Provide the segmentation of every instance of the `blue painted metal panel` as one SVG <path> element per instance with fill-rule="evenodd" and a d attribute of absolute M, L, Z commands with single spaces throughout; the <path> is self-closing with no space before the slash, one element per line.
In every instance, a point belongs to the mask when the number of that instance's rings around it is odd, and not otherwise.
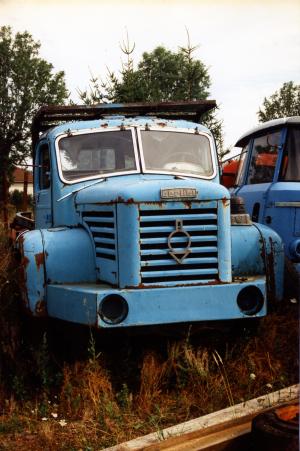
<path fill-rule="evenodd" d="M 230 284 L 208 285 L 200 287 L 186 287 L 125 290 L 115 290 L 108 285 L 104 286 L 94 285 L 89 286 L 79 285 L 48 286 L 48 307 L 51 316 L 70 321 L 70 315 L 73 322 L 81 322 L 87 324 L 96 324 L 102 328 L 112 328 L 189 322 L 198 321 L 236 319 L 246 318 L 237 305 L 237 297 L 242 288 L 253 286 L 259 288 L 265 300 L 265 279 L 261 277 L 252 277 L 240 282 Z M 122 323 L 117 325 L 110 325 L 101 320 L 100 316 L 96 314 L 103 298 L 110 294 L 118 294 L 124 297 L 129 305 L 128 315 Z M 255 316 L 260 317 L 266 315 L 266 303 L 265 301 L 262 310 Z"/>
<path fill-rule="evenodd" d="M 97 286 L 92 289 L 86 285 L 82 284 L 77 286 L 69 285 L 48 285 L 47 290 L 47 295 L 48 313 L 50 317 L 61 319 L 71 322 L 93 326 L 97 325 L 97 290 L 101 289 L 101 286 Z"/>
<path fill-rule="evenodd" d="M 226 199 L 230 198 L 228 190 L 224 187 L 215 183 L 198 179 L 177 179 L 173 176 L 155 175 L 145 174 L 143 175 L 134 175 L 110 177 L 102 183 L 95 186 L 88 187 L 78 192 L 75 196 L 77 205 L 82 205 L 91 204 L 96 205 L 100 203 L 107 204 L 114 202 L 122 203 L 161 202 L 161 189 L 174 188 L 197 188 L 198 194 L 194 200 L 208 201 Z"/>
<path fill-rule="evenodd" d="M 219 267 L 219 275 L 220 281 L 227 282 L 232 282 L 231 265 L 231 248 L 230 221 L 230 204 L 229 200 L 225 198 L 218 202 L 218 245 Z"/>
<path fill-rule="evenodd" d="M 261 235 L 258 229 L 252 225 L 240 227 L 238 226 L 231 226 L 232 246 L 232 272 L 233 278 L 240 277 L 247 275 L 263 275 L 265 272 L 265 264 L 263 256 L 263 242 L 261 238 Z"/>
<path fill-rule="evenodd" d="M 138 286 L 140 282 L 139 266 L 140 262 L 139 245 L 139 214 L 138 205 L 134 204 L 124 204 L 122 203 L 117 205 L 118 227 L 118 245 L 119 267 L 119 287 L 122 288 L 130 286 Z"/>
<path fill-rule="evenodd" d="M 295 260 L 295 258 L 290 251 L 290 245 L 299 235 L 299 224 L 297 228 L 297 217 L 299 217 L 300 207 L 300 183 L 296 182 L 277 182 L 272 187 L 269 193 L 265 211 L 265 219 L 261 222 L 266 223 L 266 218 L 269 226 L 273 229 L 283 238 L 285 245 L 285 251 L 289 259 Z"/>
<path fill-rule="evenodd" d="M 41 230 L 43 238 L 45 257 L 45 270 L 47 283 L 72 283 L 96 282 L 96 273 L 94 251 L 92 240 L 86 231 L 82 228 L 71 228 L 54 228 Z"/>

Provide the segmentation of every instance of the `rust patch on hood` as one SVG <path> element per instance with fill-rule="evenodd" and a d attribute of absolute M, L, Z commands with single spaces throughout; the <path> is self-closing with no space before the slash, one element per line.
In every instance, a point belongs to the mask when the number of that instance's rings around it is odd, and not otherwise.
<path fill-rule="evenodd" d="M 46 259 L 48 255 L 47 252 L 39 252 L 41 253 L 35 254 L 35 260 L 38 271 L 42 265 L 43 267 L 45 263 L 45 257 Z"/>
<path fill-rule="evenodd" d="M 229 199 L 225 197 L 221 199 L 222 203 L 224 206 L 225 207 L 227 207 L 230 203 L 230 199 Z"/>
<path fill-rule="evenodd" d="M 182 202 L 187 209 L 191 209 L 192 207 L 192 201 L 184 200 Z"/>

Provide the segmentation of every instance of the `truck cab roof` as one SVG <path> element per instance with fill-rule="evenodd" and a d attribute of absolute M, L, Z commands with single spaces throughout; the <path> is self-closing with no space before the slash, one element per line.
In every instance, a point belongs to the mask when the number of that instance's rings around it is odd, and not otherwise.
<path fill-rule="evenodd" d="M 46 136 L 55 137 L 61 134 L 79 131 L 82 130 L 90 130 L 90 131 L 109 128 L 134 127 L 152 127 L 164 129 L 165 128 L 188 129 L 196 129 L 200 132 L 204 132 L 210 135 L 212 135 L 208 128 L 198 123 L 182 119 L 175 120 L 171 120 L 152 117 L 137 116 L 132 118 L 123 116 L 111 116 L 96 120 L 85 120 L 63 123 L 65 124 L 58 125 L 49 129 L 40 136 L 45 138 Z"/>
<path fill-rule="evenodd" d="M 103 124 L 108 121 L 115 120 L 110 117 L 113 115 L 116 121 L 120 121 L 120 125 L 125 120 L 137 120 L 135 118 L 139 117 L 140 124 L 144 117 L 148 120 L 156 120 L 158 116 L 161 122 L 164 118 L 170 121 L 175 120 L 178 127 L 184 127 L 178 123 L 181 121 L 191 121 L 199 125 L 201 117 L 206 113 L 216 107 L 216 100 L 197 100 L 195 101 L 187 101 L 167 102 L 145 103 L 112 104 L 84 105 L 54 106 L 44 106 L 40 108 L 33 119 L 32 128 L 32 145 L 34 154 L 36 145 L 42 133 L 57 125 L 64 124 L 64 131 L 67 123 L 72 130 L 86 128 L 95 124 L 89 124 L 90 121 L 99 120 L 103 120 Z M 188 124 L 187 127 L 192 127 Z"/>
<path fill-rule="evenodd" d="M 241 136 L 238 140 L 235 145 L 235 147 L 242 147 L 247 144 L 248 141 L 251 137 L 260 133 L 287 125 L 296 125 L 300 124 L 300 116 L 295 116 L 291 117 L 288 117 L 271 120 L 261 124 L 249 130 Z"/>

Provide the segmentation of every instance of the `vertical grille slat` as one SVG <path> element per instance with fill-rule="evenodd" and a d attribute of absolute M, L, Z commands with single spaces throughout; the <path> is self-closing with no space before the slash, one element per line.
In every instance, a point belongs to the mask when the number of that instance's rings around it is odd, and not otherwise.
<path fill-rule="evenodd" d="M 146 284 L 161 284 L 170 283 L 174 284 L 203 283 L 212 282 L 218 280 L 218 218 L 217 203 L 212 207 L 204 203 L 194 205 L 191 209 L 182 204 L 182 208 L 171 208 L 167 205 L 163 206 L 159 204 L 150 208 L 146 205 L 140 205 L 140 221 L 141 283 Z M 184 232 L 177 231 L 175 234 L 176 224 L 180 223 Z M 189 252 L 181 262 L 181 258 L 187 250 Z M 181 263 L 172 256 L 172 251 Z"/>

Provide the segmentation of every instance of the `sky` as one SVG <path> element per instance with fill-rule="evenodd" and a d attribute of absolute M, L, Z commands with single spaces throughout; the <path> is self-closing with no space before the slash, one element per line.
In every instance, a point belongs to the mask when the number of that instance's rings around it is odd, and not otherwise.
<path fill-rule="evenodd" d="M 130 42 L 135 43 L 134 60 L 136 66 L 144 51 L 151 51 L 160 44 L 175 52 L 187 43 L 187 29 L 193 46 L 198 46 L 194 53 L 194 57 L 201 60 L 208 69 L 211 80 L 210 98 L 216 100 L 219 106 L 218 116 L 223 122 L 225 147 L 232 147 L 240 135 L 256 125 L 258 121 L 257 112 L 262 105 L 264 99 L 280 89 L 284 82 L 293 81 L 300 85 L 300 0 L 150 0 L 0 0 L 0 25 L 10 25 L 14 32 L 28 30 L 41 44 L 40 55 L 53 64 L 55 71 L 64 70 L 67 84 L 72 99 L 78 103 L 77 89 L 87 89 L 91 74 L 105 78 L 108 69 L 117 73 L 121 70 L 122 54 L 120 48 L 128 33 Z"/>

